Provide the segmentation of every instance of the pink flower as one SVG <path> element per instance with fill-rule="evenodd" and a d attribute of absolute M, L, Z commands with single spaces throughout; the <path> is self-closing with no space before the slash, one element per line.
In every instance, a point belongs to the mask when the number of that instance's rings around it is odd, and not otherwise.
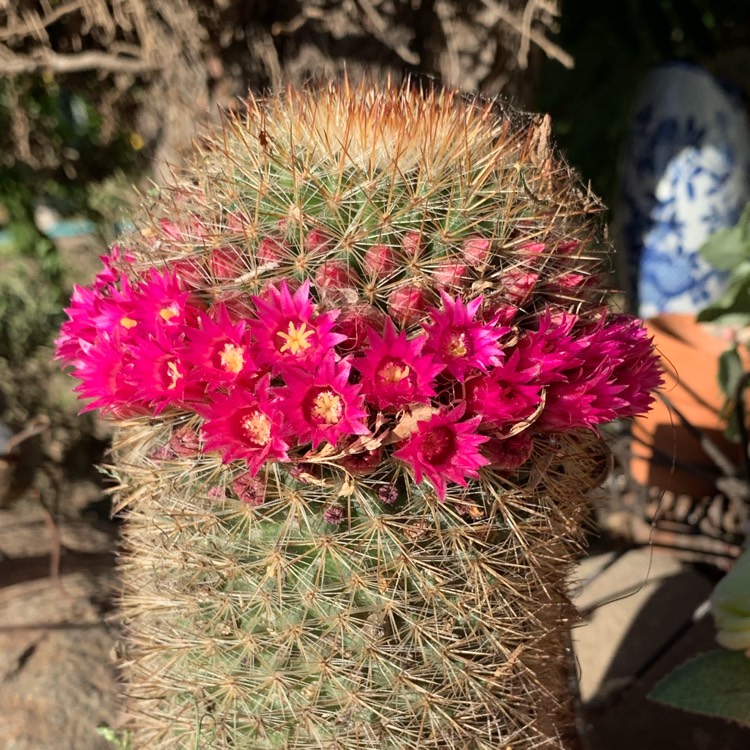
<path fill-rule="evenodd" d="M 258 319 L 250 322 L 251 328 L 256 340 L 256 359 L 261 364 L 267 364 L 279 372 L 290 366 L 314 367 L 326 353 L 344 340 L 345 336 L 331 331 L 339 311 L 332 311 L 318 315 L 309 296 L 310 284 L 307 280 L 292 295 L 286 282 L 282 282 L 280 288 L 271 285 L 264 296 L 254 298 Z"/>
<path fill-rule="evenodd" d="M 488 426 L 503 432 L 523 421 L 530 419 L 541 403 L 543 386 L 533 381 L 530 370 L 522 369 L 519 355 L 516 350 L 504 363 L 494 368 L 487 374 L 478 374 L 468 378 L 463 386 L 468 416 L 481 416 L 483 427 Z"/>
<path fill-rule="evenodd" d="M 315 450 L 324 440 L 335 446 L 343 436 L 369 434 L 366 423 L 367 413 L 364 406 L 359 386 L 348 383 L 351 366 L 347 360 L 336 361 L 335 356 L 331 351 L 315 368 L 291 368 L 284 372 L 286 387 L 280 390 L 280 408 L 283 412 L 289 428 L 289 434 L 295 436 L 300 443 L 311 441 Z"/>
<path fill-rule="evenodd" d="M 187 344 L 185 350 L 184 359 L 192 368 L 190 375 L 193 382 L 202 382 L 211 391 L 223 386 L 230 385 L 257 372 L 257 367 L 252 359 L 251 351 L 250 334 L 245 320 L 233 323 L 229 313 L 225 306 L 220 304 L 213 309 L 211 316 L 204 312 L 199 313 L 196 326 L 185 329 Z"/>
<path fill-rule="evenodd" d="M 124 276 L 119 282 L 120 289 L 113 285 L 96 288 L 75 286 L 73 292 L 70 305 L 65 311 L 69 319 L 62 324 L 60 334 L 55 343 L 57 352 L 56 357 L 63 361 L 71 363 L 84 355 L 84 344 L 93 345 L 101 335 L 127 338 L 126 333 L 138 324 L 134 315 L 139 302 Z"/>
<path fill-rule="evenodd" d="M 98 338 L 95 343 L 82 342 L 81 357 L 75 361 L 72 375 L 82 381 L 75 389 L 81 399 L 93 399 L 82 410 L 82 412 L 99 409 L 104 413 L 110 413 L 117 417 L 124 417 L 147 412 L 146 404 L 141 398 L 133 378 L 135 361 L 124 346 L 118 336 L 102 336 Z"/>
<path fill-rule="evenodd" d="M 253 390 L 238 387 L 228 394 L 215 394 L 209 404 L 199 409 L 206 420 L 203 426 L 206 450 L 219 450 L 225 463 L 238 459 L 245 460 L 251 477 L 255 476 L 265 461 L 286 461 L 288 446 L 283 437 L 284 429 L 282 414 L 272 397 L 269 386 L 270 377 L 266 376 L 258 382 Z"/>
<path fill-rule="evenodd" d="M 539 314 L 536 330 L 528 330 L 521 335 L 516 348 L 519 359 L 516 368 L 526 371 L 528 381 L 544 385 L 564 379 L 562 372 L 582 365 L 585 360 L 585 350 L 588 344 L 573 332 L 578 320 L 578 316 L 565 312 L 556 316 L 548 309 Z"/>
<path fill-rule="evenodd" d="M 116 244 L 112 246 L 108 255 L 98 256 L 105 268 L 97 274 L 93 283 L 94 289 L 101 289 L 104 287 L 111 287 L 117 283 L 122 277 L 121 266 L 134 262 L 134 256 L 126 251 L 122 252 L 120 246 Z"/>
<path fill-rule="evenodd" d="M 495 319 L 499 325 L 507 325 L 511 324 L 519 313 L 519 307 L 497 297 L 485 302 L 484 313 L 485 319 Z"/>
<path fill-rule="evenodd" d="M 363 357 L 355 358 L 353 365 L 362 374 L 362 389 L 366 399 L 379 409 L 400 408 L 415 403 L 428 403 L 435 394 L 433 382 L 438 373 L 444 369 L 444 365 L 435 362 L 432 354 L 421 355 L 427 339 L 422 335 L 408 341 L 404 332 L 398 333 L 390 317 L 386 322 L 383 337 L 370 328 L 369 335 L 369 345 Z"/>
<path fill-rule="evenodd" d="M 486 324 L 474 319 L 484 299 L 480 296 L 465 305 L 460 298 L 454 299 L 442 291 L 443 309 L 430 311 L 433 322 L 423 327 L 428 334 L 427 350 L 435 353 L 436 360 L 444 364 L 452 376 L 462 380 L 468 372 L 475 369 L 485 371 L 503 355 L 498 340 L 510 331 L 509 327 L 499 326 L 493 318 Z"/>
<path fill-rule="evenodd" d="M 139 333 L 154 333 L 158 331 L 165 331 L 176 336 L 183 326 L 193 324 L 199 308 L 192 304 L 190 292 L 183 291 L 172 269 L 157 270 L 153 268 L 148 271 L 144 280 L 136 286 L 135 295 L 136 299 L 132 309 L 133 327 L 139 326 Z"/>
<path fill-rule="evenodd" d="M 435 414 L 428 420 L 417 422 L 418 431 L 411 436 L 400 449 L 394 452 L 394 457 L 410 465 L 414 473 L 414 479 L 418 483 L 425 478 L 432 484 L 439 498 L 444 501 L 449 481 L 466 487 L 466 477 L 478 478 L 478 469 L 489 464 L 489 460 L 480 453 L 479 446 L 490 439 L 486 436 L 477 434 L 476 429 L 480 421 L 479 417 L 460 422 L 465 410 L 463 405 L 444 413 Z"/>
<path fill-rule="evenodd" d="M 661 384 L 661 370 L 650 340 L 641 322 L 629 316 L 619 315 L 601 321 L 580 334 L 581 353 L 577 356 L 580 363 L 569 368 L 560 368 L 560 378 L 548 387 L 545 408 L 537 423 L 540 428 L 557 431 L 581 428 L 592 428 L 618 418 L 627 418 L 648 411 L 653 400 L 652 391 Z"/>
<path fill-rule="evenodd" d="M 56 358 L 67 363 L 71 363 L 83 355 L 83 344 L 91 345 L 96 340 L 98 332 L 95 322 L 101 297 L 90 287 L 82 287 L 75 285 L 72 293 L 70 306 L 64 309 L 68 317 L 61 326 L 60 333 L 55 342 Z"/>
<path fill-rule="evenodd" d="M 154 414 L 158 414 L 169 406 L 184 408 L 187 402 L 199 401 L 203 394 L 203 386 L 189 377 L 190 367 L 185 358 L 184 342 L 180 339 L 175 339 L 163 331 L 157 331 L 156 335 L 134 338 L 130 347 L 130 353 L 135 363 L 132 373 L 132 379 L 140 398 L 150 404 Z"/>

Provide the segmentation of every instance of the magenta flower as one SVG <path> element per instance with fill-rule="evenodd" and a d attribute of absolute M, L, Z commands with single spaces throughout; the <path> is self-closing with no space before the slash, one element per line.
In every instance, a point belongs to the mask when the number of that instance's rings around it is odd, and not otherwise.
<path fill-rule="evenodd" d="M 62 323 L 59 335 L 55 341 L 56 358 L 67 363 L 72 363 L 84 354 L 84 346 L 93 344 L 99 334 L 95 323 L 101 298 L 91 287 L 82 287 L 75 285 L 72 293 L 70 306 L 64 309 L 68 319 Z"/>
<path fill-rule="evenodd" d="M 190 302 L 190 293 L 182 289 L 173 269 L 150 269 L 145 279 L 135 289 L 137 303 L 132 310 L 133 328 L 137 325 L 149 333 L 160 331 L 168 331 L 175 336 L 182 326 L 194 324 L 199 309 Z"/>
<path fill-rule="evenodd" d="M 530 377 L 530 371 L 522 369 L 518 352 L 514 351 L 506 362 L 494 368 L 487 374 L 478 374 L 467 379 L 463 387 L 468 416 L 481 416 L 483 427 L 490 427 L 502 433 L 521 422 L 530 419 L 541 404 L 543 386 Z"/>
<path fill-rule="evenodd" d="M 119 283 L 121 290 L 112 285 L 98 288 L 75 286 L 71 299 L 71 305 L 65 309 L 68 319 L 62 324 L 60 334 L 55 342 L 57 359 L 70 363 L 84 355 L 85 344 L 92 345 L 103 335 L 110 337 L 117 336 L 119 341 L 126 339 L 128 331 L 136 326 L 135 313 L 138 303 L 137 297 L 124 277 Z"/>
<path fill-rule="evenodd" d="M 75 360 L 72 375 L 82 381 L 75 389 L 81 399 L 92 399 L 81 411 L 83 412 L 100 409 L 104 415 L 108 413 L 120 418 L 147 411 L 145 403 L 140 397 L 133 375 L 135 361 L 118 336 L 103 336 L 97 338 L 96 343 L 82 342 L 81 357 Z"/>
<path fill-rule="evenodd" d="M 422 335 L 408 341 L 404 332 L 399 333 L 389 317 L 385 325 L 383 337 L 370 328 L 368 336 L 370 345 L 363 356 L 354 360 L 353 365 L 362 374 L 362 389 L 366 399 L 379 409 L 400 408 L 416 403 L 428 403 L 436 393 L 433 386 L 435 377 L 444 369 L 444 365 L 435 362 L 432 354 L 421 355 L 427 339 Z"/>
<path fill-rule="evenodd" d="M 250 322 L 251 328 L 256 340 L 256 358 L 259 364 L 267 364 L 279 372 L 290 366 L 313 367 L 323 358 L 325 354 L 346 338 L 342 335 L 331 331 L 339 311 L 332 311 L 317 315 L 309 294 L 311 284 L 307 280 L 292 295 L 285 281 L 277 288 L 271 285 L 264 296 L 254 298 L 258 319 Z"/>
<path fill-rule="evenodd" d="M 460 298 L 454 299 L 442 291 L 443 310 L 429 310 L 433 323 L 423 326 L 428 335 L 427 350 L 435 353 L 436 360 L 444 364 L 451 375 L 460 380 L 464 379 L 469 371 L 476 369 L 483 371 L 498 361 L 503 354 L 498 340 L 510 331 L 510 327 L 497 325 L 496 318 L 484 323 L 475 319 L 483 301 L 483 297 L 479 296 L 465 305 Z"/>
<path fill-rule="evenodd" d="M 564 312 L 556 316 L 548 309 L 539 314 L 537 330 L 525 331 L 519 340 L 517 348 L 519 360 L 516 368 L 525 371 L 530 381 L 544 385 L 564 379 L 560 372 L 583 365 L 586 356 L 584 351 L 589 344 L 573 331 L 578 321 L 578 316 Z"/>
<path fill-rule="evenodd" d="M 283 438 L 284 429 L 283 416 L 273 398 L 269 386 L 269 376 L 265 376 L 255 386 L 254 390 L 238 387 L 229 394 L 214 394 L 212 402 L 199 410 L 206 418 L 203 428 L 206 450 L 219 450 L 225 463 L 239 458 L 246 462 L 250 476 L 254 478 L 265 461 L 287 461 L 288 445 Z"/>
<path fill-rule="evenodd" d="M 540 428 L 556 431 L 580 428 L 592 428 L 615 419 L 631 417 L 648 411 L 653 400 L 652 391 L 662 383 L 661 370 L 651 342 L 641 322 L 629 316 L 619 315 L 601 321 L 580 334 L 579 341 L 582 347 L 579 364 L 559 370 L 561 378 L 549 385 L 545 407 L 537 423 Z"/>
<path fill-rule="evenodd" d="M 316 368 L 291 368 L 283 373 L 287 387 L 280 389 L 280 408 L 283 412 L 291 435 L 295 435 L 300 443 L 311 441 L 315 450 L 324 440 L 335 446 L 343 436 L 369 434 L 366 423 L 367 415 L 360 392 L 360 386 L 348 383 L 351 367 L 347 360 L 336 361 L 335 355 L 331 352 L 321 360 Z"/>
<path fill-rule="evenodd" d="M 121 249 L 119 245 L 116 244 L 112 246 L 108 255 L 98 256 L 104 267 L 96 276 L 93 283 L 93 288 L 98 289 L 109 288 L 119 282 L 122 277 L 122 273 L 119 266 L 132 263 L 135 260 L 133 255 Z"/>
<path fill-rule="evenodd" d="M 196 327 L 186 328 L 185 333 L 188 345 L 185 349 L 184 359 L 193 369 L 190 376 L 194 380 L 203 382 L 209 390 L 232 384 L 257 372 L 257 368 L 251 356 L 250 334 L 245 320 L 234 324 L 224 305 L 219 304 L 212 311 L 210 316 L 204 312 L 199 313 Z"/>
<path fill-rule="evenodd" d="M 400 449 L 394 452 L 394 457 L 410 465 L 414 473 L 414 479 L 418 483 L 425 478 L 432 484 L 439 498 L 444 501 L 449 481 L 466 487 L 466 477 L 478 478 L 478 469 L 489 464 L 489 460 L 480 453 L 479 446 L 490 439 L 486 436 L 477 434 L 476 430 L 481 418 L 479 417 L 460 422 L 465 410 L 463 404 L 447 412 L 435 414 L 428 420 L 417 422 L 418 431 L 411 436 Z"/>
<path fill-rule="evenodd" d="M 132 374 L 132 379 L 140 398 L 150 404 L 154 414 L 158 414 L 169 406 L 184 407 L 186 403 L 199 400 L 203 395 L 203 387 L 189 377 L 190 367 L 185 358 L 184 341 L 173 339 L 169 333 L 158 330 L 156 335 L 134 339 L 130 347 L 130 353 L 135 363 Z"/>

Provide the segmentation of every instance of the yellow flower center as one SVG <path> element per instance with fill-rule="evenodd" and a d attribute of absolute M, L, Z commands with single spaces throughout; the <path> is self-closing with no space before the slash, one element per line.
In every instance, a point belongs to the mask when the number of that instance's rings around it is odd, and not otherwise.
<path fill-rule="evenodd" d="M 226 343 L 223 348 L 219 356 L 221 364 L 225 371 L 236 374 L 240 372 L 244 365 L 244 355 L 241 347 L 230 343 Z"/>
<path fill-rule="evenodd" d="M 383 366 L 377 373 L 379 378 L 385 382 L 394 383 L 400 382 L 409 376 L 410 372 L 409 366 L 404 364 L 400 365 L 395 361 L 390 361 Z"/>
<path fill-rule="evenodd" d="M 313 401 L 312 412 L 313 416 L 328 424 L 336 424 L 341 420 L 343 413 L 343 402 L 340 396 L 329 390 L 325 390 L 318 394 Z"/>
<path fill-rule="evenodd" d="M 170 379 L 170 383 L 167 389 L 172 390 L 176 388 L 178 380 L 182 378 L 182 374 L 179 370 L 177 365 L 175 361 L 169 361 L 167 365 L 168 375 Z"/>
<path fill-rule="evenodd" d="M 242 419 L 241 426 L 250 440 L 254 443 L 260 446 L 265 446 L 271 441 L 271 423 L 267 416 L 261 412 L 256 410 Z"/>
<path fill-rule="evenodd" d="M 290 352 L 293 356 L 297 356 L 311 347 L 312 345 L 308 339 L 316 334 L 313 328 L 308 328 L 304 321 L 297 328 L 294 322 L 290 320 L 286 334 L 282 331 L 277 332 L 277 336 L 281 337 L 284 343 L 280 349 L 280 353 Z"/>
<path fill-rule="evenodd" d="M 165 322 L 169 323 L 173 317 L 179 316 L 180 313 L 179 308 L 176 303 L 174 303 L 160 310 L 159 315 Z"/>
<path fill-rule="evenodd" d="M 120 324 L 127 329 L 131 329 L 137 325 L 137 321 L 128 317 L 124 317 L 120 319 Z"/>
<path fill-rule="evenodd" d="M 466 356 L 468 352 L 466 341 L 466 334 L 463 332 L 455 332 L 449 336 L 445 344 L 444 351 L 449 356 L 455 358 Z"/>

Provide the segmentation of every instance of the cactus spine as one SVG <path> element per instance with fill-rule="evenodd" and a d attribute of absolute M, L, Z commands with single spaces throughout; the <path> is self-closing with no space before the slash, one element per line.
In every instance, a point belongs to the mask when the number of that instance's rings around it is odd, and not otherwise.
<path fill-rule="evenodd" d="M 81 388 L 120 421 L 114 452 L 120 507 L 127 508 L 122 571 L 127 707 L 136 748 L 390 749 L 481 750 L 569 747 L 572 735 L 565 636 L 573 617 L 564 579 L 581 538 L 585 493 L 606 470 L 606 453 L 594 425 L 644 409 L 658 376 L 648 342 L 632 321 L 609 322 L 594 275 L 601 270 L 600 206 L 550 148 L 544 121 L 512 115 L 494 104 L 407 85 L 376 87 L 344 83 L 249 101 L 245 112 L 228 120 L 222 133 L 207 136 L 185 178 L 150 205 L 108 269 L 131 280 L 107 301 L 117 306 L 121 349 L 155 304 L 157 322 L 184 325 L 178 334 L 152 333 L 129 364 L 109 365 L 110 386 Z M 211 336 L 222 343 L 217 360 L 198 356 Z M 326 345 L 313 361 L 303 359 L 316 336 Z M 169 346 L 179 339 L 183 360 L 170 359 Z M 302 366 L 284 370 L 281 357 L 294 355 Z M 63 357 L 76 315 L 59 343 Z M 260 363 L 241 380 L 248 356 Z M 190 378 L 202 372 L 200 389 Z"/>

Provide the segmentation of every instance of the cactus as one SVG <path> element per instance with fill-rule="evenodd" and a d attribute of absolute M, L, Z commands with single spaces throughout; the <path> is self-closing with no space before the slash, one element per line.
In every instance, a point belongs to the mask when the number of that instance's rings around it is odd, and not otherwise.
<path fill-rule="evenodd" d="M 575 616 L 566 593 L 566 575 L 581 541 L 587 506 L 582 495 L 607 472 L 607 450 L 596 426 L 646 411 L 660 376 L 650 342 L 637 320 L 607 312 L 600 281 L 607 249 L 601 238 L 601 206 L 548 144 L 548 121 L 510 113 L 499 105 L 439 89 L 342 83 L 255 99 L 201 142 L 190 168 L 144 210 L 134 232 L 113 250 L 92 287 L 76 291 L 57 345 L 60 359 L 73 363 L 81 396 L 118 422 L 113 469 L 126 522 L 121 560 L 126 708 L 134 748 L 393 749 L 566 748 L 573 742 L 566 634 Z"/>

